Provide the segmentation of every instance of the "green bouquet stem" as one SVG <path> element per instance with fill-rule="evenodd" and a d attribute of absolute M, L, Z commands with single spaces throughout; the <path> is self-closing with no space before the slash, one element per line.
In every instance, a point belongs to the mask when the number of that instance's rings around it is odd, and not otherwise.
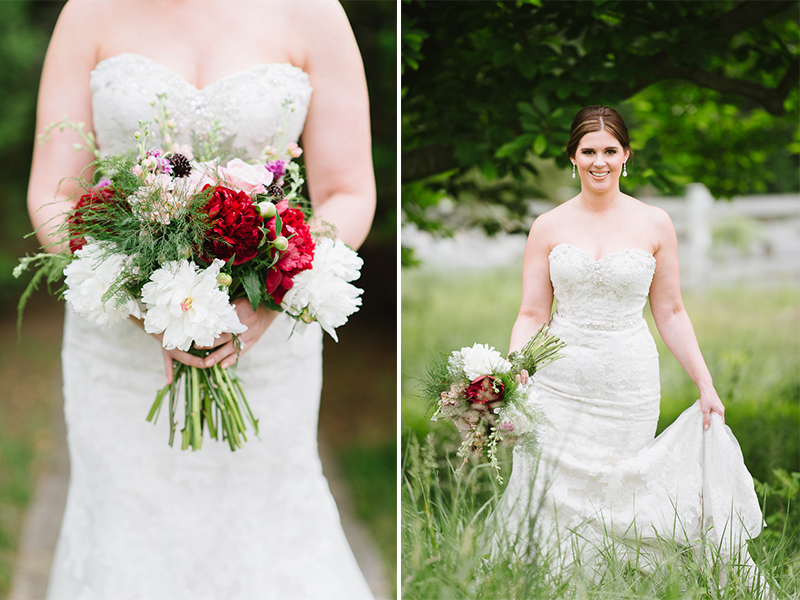
<path fill-rule="evenodd" d="M 176 409 L 182 393 L 184 404 L 184 427 L 181 431 L 181 449 L 186 451 L 190 446 L 194 452 L 202 447 L 204 429 L 208 428 L 208 434 L 212 439 L 227 441 L 232 451 L 242 447 L 247 440 L 247 420 L 251 424 L 254 433 L 258 437 L 258 421 L 253 415 L 237 377 L 228 370 L 221 367 L 219 363 L 205 369 L 196 368 L 174 361 L 173 382 L 159 391 L 147 417 L 147 422 L 156 422 L 165 398 L 169 395 L 170 430 L 169 445 L 173 445 L 177 426 Z M 198 350 L 191 353 L 198 355 Z"/>

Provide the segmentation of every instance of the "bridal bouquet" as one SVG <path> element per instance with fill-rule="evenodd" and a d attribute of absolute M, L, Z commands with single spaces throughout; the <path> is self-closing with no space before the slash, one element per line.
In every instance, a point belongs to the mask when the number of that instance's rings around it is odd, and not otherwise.
<path fill-rule="evenodd" d="M 70 248 L 56 254 L 43 253 L 21 259 L 14 276 L 35 265 L 38 269 L 20 301 L 20 316 L 26 300 L 42 279 L 54 282 L 65 276 L 64 297 L 79 315 L 105 328 L 131 316 L 142 319 L 145 332 L 162 335 L 163 347 L 205 356 L 214 340 L 224 332 L 237 336 L 245 331 L 230 300 L 245 297 L 256 311 L 259 305 L 291 315 L 300 327 L 315 321 L 336 340 L 335 329 L 359 308 L 361 290 L 349 283 L 359 277 L 362 260 L 342 242 L 325 235 L 311 234 L 308 221 L 311 211 L 299 195 L 303 180 L 294 161 L 302 152 L 296 144 L 266 147 L 259 160 L 249 163 L 237 158 L 223 162 L 224 142 L 216 132 L 187 146 L 172 144 L 173 125 L 162 98 L 156 117 L 164 144 L 158 144 L 144 121 L 136 135 L 138 156 L 100 156 L 91 133 L 83 133 L 83 125 L 64 121 L 49 127 L 74 128 L 83 138 L 83 148 L 95 153 L 95 185 L 84 184 L 83 192 L 60 230 L 61 241 Z M 218 365 L 203 370 L 176 362 L 173 382 L 158 392 L 146 420 L 156 420 L 165 397 L 169 396 L 170 444 L 174 442 L 177 406 L 182 390 L 185 409 L 181 448 L 201 449 L 204 427 L 214 439 L 225 439 L 234 451 L 246 441 L 246 420 L 258 436 L 258 421 L 252 413 L 235 373 Z"/>
<path fill-rule="evenodd" d="M 433 421 L 443 418 L 452 420 L 465 437 L 457 453 L 466 463 L 470 456 L 482 457 L 485 449 L 491 466 L 498 472 L 497 479 L 502 483 L 496 453 L 499 442 L 514 443 L 523 439 L 528 443 L 535 443 L 534 433 L 537 427 L 547 421 L 541 408 L 531 401 L 527 393 L 528 384 L 520 386 L 516 377 L 525 369 L 532 378 L 535 372 L 559 357 L 558 352 L 565 344 L 549 332 L 547 326 L 543 325 L 520 352 L 514 352 L 506 359 L 492 347 L 484 344 L 476 344 L 440 357 L 429 369 L 424 391 L 434 410 Z"/>

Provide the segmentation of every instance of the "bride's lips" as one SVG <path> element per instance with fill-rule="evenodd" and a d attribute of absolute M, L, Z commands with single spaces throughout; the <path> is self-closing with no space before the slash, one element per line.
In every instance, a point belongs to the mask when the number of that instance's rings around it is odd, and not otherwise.
<path fill-rule="evenodd" d="M 594 179 L 601 180 L 608 176 L 610 173 L 610 171 L 589 171 L 590 174 Z"/>

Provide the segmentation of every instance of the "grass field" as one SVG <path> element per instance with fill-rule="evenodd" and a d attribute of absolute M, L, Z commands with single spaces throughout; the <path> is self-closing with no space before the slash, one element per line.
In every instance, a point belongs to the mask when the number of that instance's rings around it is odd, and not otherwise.
<path fill-rule="evenodd" d="M 506 353 L 510 330 L 517 313 L 521 287 L 518 266 L 499 271 L 439 272 L 416 270 L 403 272 L 402 293 L 402 398 L 403 450 L 401 583 L 404 598 L 749 598 L 757 596 L 735 582 L 720 590 L 708 575 L 715 566 L 681 554 L 668 556 L 656 572 L 647 573 L 607 551 L 605 575 L 599 581 L 574 572 L 558 572 L 547 565 L 507 560 L 488 569 L 479 542 L 483 520 L 502 491 L 485 469 L 469 466 L 464 476 L 454 476 L 451 465 L 458 442 L 451 424 L 430 422 L 426 407 L 414 393 L 433 351 L 449 351 L 478 342 L 487 343 Z M 726 420 L 737 437 L 763 503 L 768 527 L 750 547 L 752 555 L 792 598 L 800 594 L 800 496 L 800 289 L 722 290 L 683 296 L 704 354 L 726 408 Z M 659 348 L 662 382 L 661 431 L 698 397 L 695 386 L 663 345 L 646 308 L 645 313 Z"/>

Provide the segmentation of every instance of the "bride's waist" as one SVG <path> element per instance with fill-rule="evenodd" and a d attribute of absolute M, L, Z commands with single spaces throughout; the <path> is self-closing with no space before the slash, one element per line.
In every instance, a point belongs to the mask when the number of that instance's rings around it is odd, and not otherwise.
<path fill-rule="evenodd" d="M 616 331 L 631 330 L 647 328 L 646 322 L 641 314 L 617 317 L 610 315 L 602 317 L 583 315 L 564 314 L 562 311 L 558 311 L 553 315 L 551 325 L 561 324 L 578 328 L 597 331 Z"/>

